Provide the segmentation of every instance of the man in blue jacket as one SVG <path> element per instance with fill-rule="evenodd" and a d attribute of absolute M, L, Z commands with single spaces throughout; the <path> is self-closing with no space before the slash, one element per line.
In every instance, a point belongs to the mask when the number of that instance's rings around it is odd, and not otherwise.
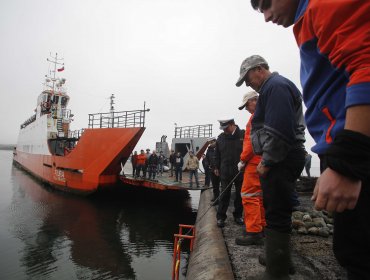
<path fill-rule="evenodd" d="M 259 93 L 259 97 L 252 122 L 251 139 L 254 153 L 263 157 L 257 167 L 262 187 L 266 222 L 265 235 L 266 277 L 288 277 L 289 269 L 291 265 L 290 250 L 291 216 L 293 206 L 292 201 L 296 180 L 300 175 L 304 167 L 305 159 L 305 151 L 304 147 L 305 137 L 304 133 L 305 127 L 302 108 L 302 98 L 300 92 L 293 82 L 275 72 L 271 74 L 267 61 L 259 55 L 253 55 L 244 60 L 240 69 L 240 77 L 235 85 L 240 86 L 244 83 Z"/>
<path fill-rule="evenodd" d="M 300 50 L 301 62 L 301 81 L 304 99 L 307 109 L 305 116 L 308 129 L 317 144 L 311 150 L 319 155 L 323 172 L 316 184 L 313 197 L 316 209 L 320 210 L 335 211 L 334 222 L 333 249 L 338 262 L 347 269 L 349 279 L 370 279 L 370 224 L 368 217 L 370 210 L 370 47 L 370 1 L 359 0 L 345 1 L 319 0 L 250 0 L 253 8 L 263 13 L 265 20 L 287 27 L 294 24 L 293 31 Z"/>

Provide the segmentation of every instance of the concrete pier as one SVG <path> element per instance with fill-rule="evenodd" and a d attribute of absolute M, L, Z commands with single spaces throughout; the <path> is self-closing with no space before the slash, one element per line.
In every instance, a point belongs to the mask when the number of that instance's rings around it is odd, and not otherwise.
<path fill-rule="evenodd" d="M 187 279 L 196 280 L 216 279 L 223 280 L 230 280 L 234 279 L 233 273 L 226 246 L 221 229 L 217 227 L 215 218 L 216 214 L 215 208 L 210 206 L 210 201 L 212 194 L 211 190 L 207 190 L 202 192 L 199 205 L 196 224 L 196 237 L 193 251 L 191 254 L 187 274 Z"/>

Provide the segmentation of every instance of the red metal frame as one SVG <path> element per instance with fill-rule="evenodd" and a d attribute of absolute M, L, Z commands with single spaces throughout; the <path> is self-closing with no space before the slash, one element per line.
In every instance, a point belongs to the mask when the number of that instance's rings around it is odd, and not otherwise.
<path fill-rule="evenodd" d="M 178 280 L 179 278 L 179 272 L 181 256 L 181 246 L 183 239 L 190 239 L 190 251 L 194 250 L 193 249 L 194 242 L 195 236 L 195 226 L 193 225 L 189 225 L 179 224 L 179 234 L 174 234 L 175 239 L 174 242 L 173 263 L 172 276 L 172 280 Z M 183 234 L 183 228 L 186 228 L 190 230 L 185 234 Z M 191 236 L 187 234 L 191 232 Z"/>

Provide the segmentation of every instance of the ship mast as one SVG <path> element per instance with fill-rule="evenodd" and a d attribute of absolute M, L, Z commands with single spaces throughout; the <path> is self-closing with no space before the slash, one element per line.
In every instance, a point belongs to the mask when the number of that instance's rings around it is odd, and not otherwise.
<path fill-rule="evenodd" d="M 49 78 L 46 74 L 46 77 L 51 79 L 52 83 L 52 88 L 53 92 L 55 91 L 56 73 L 57 69 L 57 65 L 63 66 L 61 67 L 64 68 L 64 63 L 60 62 L 61 60 L 62 62 L 63 58 L 58 58 L 58 54 L 56 53 L 55 52 L 55 56 L 52 56 L 50 52 L 50 58 L 51 59 L 47 58 L 47 61 L 53 64 L 54 64 L 54 70 L 51 70 L 49 74 L 50 76 Z"/>
<path fill-rule="evenodd" d="M 114 106 L 112 105 L 116 104 L 114 102 L 114 98 L 115 98 L 114 94 L 111 94 L 110 99 L 110 111 L 112 115 L 114 112 Z"/>
<path fill-rule="evenodd" d="M 111 122 L 111 127 L 114 127 L 114 106 L 112 105 L 116 104 L 114 102 L 114 98 L 115 98 L 114 94 L 111 94 L 110 99 L 110 106 Z"/>

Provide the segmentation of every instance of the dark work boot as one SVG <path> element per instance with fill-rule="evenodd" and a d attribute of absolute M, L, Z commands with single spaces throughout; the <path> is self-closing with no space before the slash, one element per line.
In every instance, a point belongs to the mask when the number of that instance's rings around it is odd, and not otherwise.
<path fill-rule="evenodd" d="M 235 239 L 235 243 L 238 245 L 244 246 L 255 245 L 263 245 L 263 237 L 262 232 L 250 233 L 252 232 L 247 232 L 246 234 L 240 237 L 238 237 Z"/>
<path fill-rule="evenodd" d="M 291 259 L 289 266 L 289 273 L 290 275 L 294 275 L 296 272 L 296 270 L 292 261 Z M 258 259 L 260 264 L 264 266 L 266 266 L 266 259 L 264 253 L 263 255 L 259 255 L 259 258 Z"/>
<path fill-rule="evenodd" d="M 240 225 L 244 225 L 244 222 L 243 218 L 239 217 L 234 217 L 234 220 L 236 224 Z"/>
<path fill-rule="evenodd" d="M 266 264 L 266 268 L 263 279 L 269 279 L 290 280 L 289 271 L 289 267 L 291 263 L 290 248 L 290 233 L 282 233 L 271 229 L 265 228 L 265 244 Z"/>

